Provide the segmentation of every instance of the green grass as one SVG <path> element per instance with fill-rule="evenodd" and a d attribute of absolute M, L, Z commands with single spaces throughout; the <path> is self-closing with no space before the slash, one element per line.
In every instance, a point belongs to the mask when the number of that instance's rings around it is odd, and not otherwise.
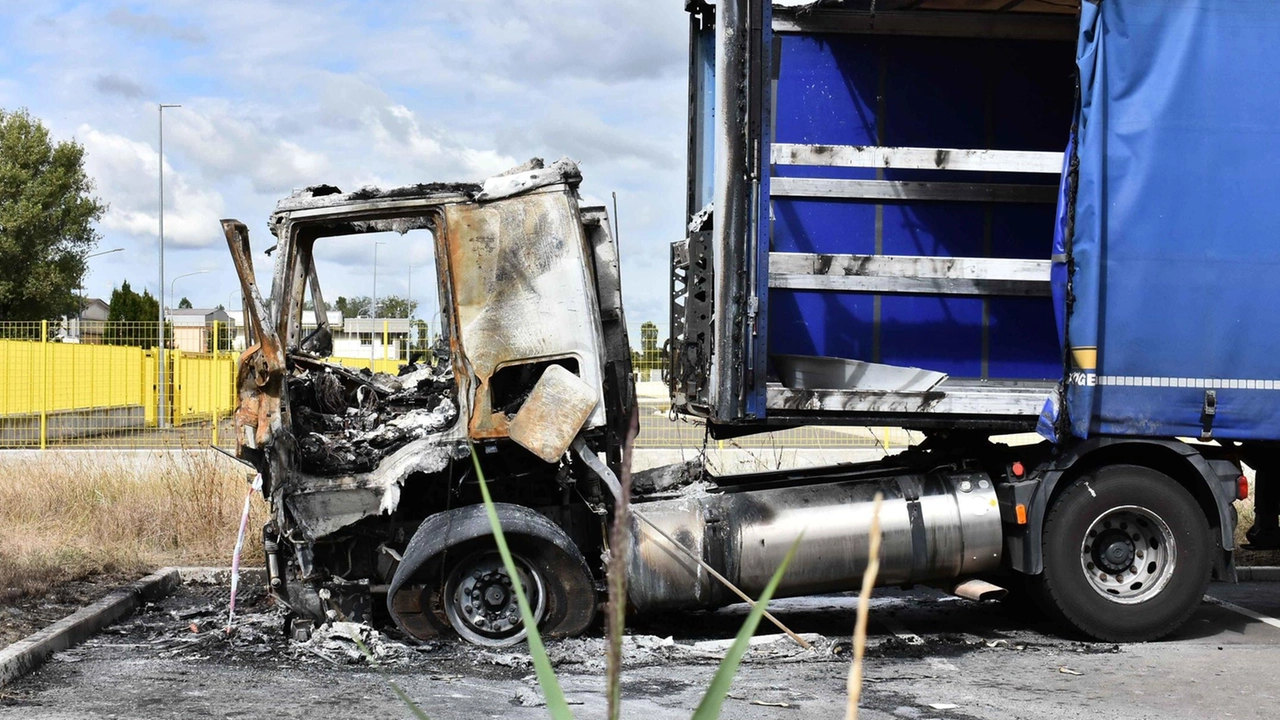
<path fill-rule="evenodd" d="M 508 546 L 477 455 L 472 447 L 472 457 L 492 532 L 516 594 L 521 616 L 527 631 L 527 639 L 537 678 L 553 720 L 572 720 L 572 715 L 539 633 Z M 696 720 L 713 720 L 719 717 L 725 699 L 745 653 L 762 617 L 767 604 L 778 586 L 800 543 L 798 536 L 737 634 L 733 643 L 723 659 L 692 718 Z M 610 604 L 618 610 L 618 621 L 610 624 L 610 646 L 620 646 L 623 627 L 620 608 L 625 607 L 625 598 L 611 598 Z M 607 682 L 611 693 L 619 686 L 620 663 L 610 662 Z M 418 717 L 426 717 L 413 702 L 399 693 Z"/>

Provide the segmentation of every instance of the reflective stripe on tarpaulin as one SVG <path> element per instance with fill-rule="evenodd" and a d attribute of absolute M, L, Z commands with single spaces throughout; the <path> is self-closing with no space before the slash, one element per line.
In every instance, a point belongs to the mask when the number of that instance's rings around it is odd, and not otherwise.
<path fill-rule="evenodd" d="M 1280 175 L 1275 168 L 1280 152 L 1280 47 L 1280 3 L 1263 0 L 1109 0 L 1083 4 L 1077 56 L 1081 85 L 1077 146 L 1079 177 L 1070 250 L 1074 268 L 1067 344 L 1096 366 L 1073 368 L 1066 396 L 1073 435 L 1198 436 L 1208 423 L 1216 439 L 1280 439 L 1280 396 L 1270 390 L 1280 378 L 1280 241 Z M 1204 413 L 1208 391 L 1214 391 L 1213 413 Z"/>

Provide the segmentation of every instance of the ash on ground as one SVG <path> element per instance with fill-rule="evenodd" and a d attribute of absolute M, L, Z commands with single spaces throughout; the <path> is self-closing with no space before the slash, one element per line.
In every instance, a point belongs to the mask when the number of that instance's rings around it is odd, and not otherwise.
<path fill-rule="evenodd" d="M 118 643 L 122 637 L 133 643 L 150 645 L 158 657 L 197 662 L 204 660 L 229 661 L 245 665 L 376 666 L 470 672 L 488 667 L 498 674 L 522 678 L 534 669 L 525 644 L 504 648 L 480 648 L 457 640 L 417 644 L 390 627 L 381 629 L 358 623 L 333 621 L 317 627 L 306 642 L 287 637 L 286 613 L 260 588 L 252 585 L 241 590 L 231 633 L 227 633 L 227 585 L 186 584 L 171 595 L 145 607 L 138 614 L 115 625 L 90 642 Z M 718 639 L 679 639 L 648 634 L 629 634 L 623 638 L 623 667 L 640 667 L 672 664 L 718 664 L 734 641 L 731 635 Z M 759 635 L 753 638 L 743 661 L 747 663 L 847 662 L 848 642 L 814 633 L 801 634 L 811 647 L 806 650 L 785 635 Z M 598 634 L 545 643 L 553 665 L 565 672 L 593 675 L 604 672 L 608 639 Z"/>

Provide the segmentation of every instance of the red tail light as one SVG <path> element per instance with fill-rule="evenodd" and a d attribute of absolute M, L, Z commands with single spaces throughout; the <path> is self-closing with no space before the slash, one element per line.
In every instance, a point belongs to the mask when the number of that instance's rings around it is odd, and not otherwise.
<path fill-rule="evenodd" d="M 1242 474 L 1237 481 L 1237 500 L 1245 500 L 1249 494 L 1249 483 L 1247 477 Z"/>

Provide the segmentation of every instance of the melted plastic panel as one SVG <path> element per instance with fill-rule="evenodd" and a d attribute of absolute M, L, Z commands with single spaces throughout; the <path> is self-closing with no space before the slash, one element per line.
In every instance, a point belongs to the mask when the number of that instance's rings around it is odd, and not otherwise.
<path fill-rule="evenodd" d="M 774 143 L 947 147 L 1061 151 L 1067 139 L 1074 88 L 1070 45 L 1062 42 L 790 34 L 780 36 Z M 921 367 L 963 377 L 1050 379 L 1061 377 L 1061 353 L 1055 333 L 1051 301 L 1047 298 L 994 298 L 948 297 L 796 291 L 771 288 L 768 301 L 771 352 L 822 355 Z M 772 250 L 800 252 L 1048 259 L 1051 252 L 1054 206 L 1006 203 L 908 202 L 877 205 L 869 201 L 795 198 L 774 198 Z M 1035 183 L 1053 182 L 1043 176 L 947 172 L 775 166 L 775 176 L 863 179 Z"/>

